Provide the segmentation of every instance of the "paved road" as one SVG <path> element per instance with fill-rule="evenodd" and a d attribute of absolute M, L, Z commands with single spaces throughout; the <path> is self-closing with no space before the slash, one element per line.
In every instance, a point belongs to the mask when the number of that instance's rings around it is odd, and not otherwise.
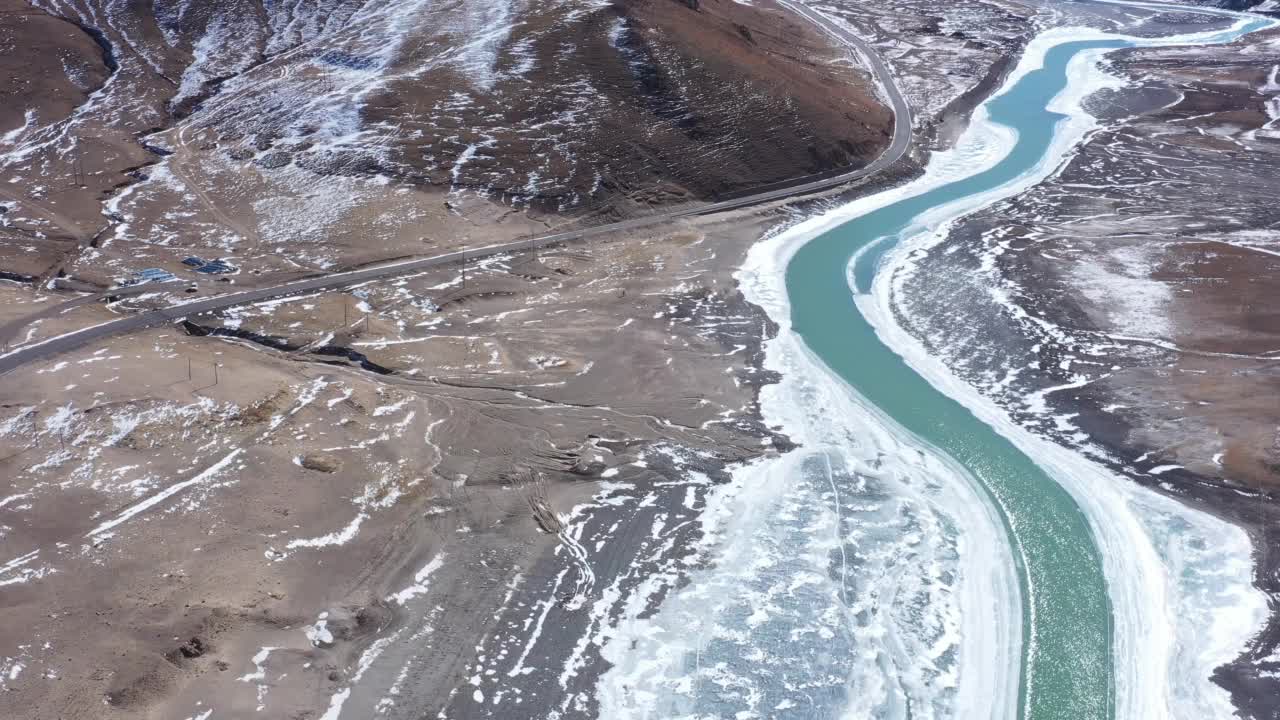
<path fill-rule="evenodd" d="M 124 287 L 72 299 L 0 325 L 0 343 L 7 349 L 8 345 L 23 329 L 40 320 L 67 313 L 78 307 L 102 301 L 113 297 L 117 298 L 139 295 L 154 292 L 165 292 L 171 290 L 180 290 L 192 283 L 179 280 L 168 282 L 145 283 L 128 287 Z"/>
<path fill-rule="evenodd" d="M 882 171 L 900 160 L 910 146 L 912 135 L 911 111 L 886 63 L 869 44 L 815 10 L 789 0 L 779 0 L 780 4 L 809 20 L 837 39 L 857 49 L 869 65 L 888 98 L 894 114 L 893 135 L 889 146 L 877 159 L 863 168 L 834 176 L 724 201 L 690 207 L 601 226 L 558 233 L 526 240 L 454 252 L 432 257 L 381 265 L 356 271 L 333 274 L 260 289 L 222 295 L 132 315 L 30 345 L 0 356 L 0 375 L 26 364 L 78 348 L 101 338 L 169 324 L 191 317 L 236 306 L 252 304 L 287 296 L 337 289 L 380 279 L 417 272 L 430 268 L 510 252 L 529 250 L 556 244 L 579 241 L 601 235 L 651 226 L 679 218 L 708 215 L 829 189 Z"/>

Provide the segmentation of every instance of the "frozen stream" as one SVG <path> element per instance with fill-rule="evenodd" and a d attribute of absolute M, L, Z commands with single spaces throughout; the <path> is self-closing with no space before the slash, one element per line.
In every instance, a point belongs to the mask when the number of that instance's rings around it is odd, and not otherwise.
<path fill-rule="evenodd" d="M 934 156 L 924 177 L 809 221 L 755 247 L 740 276 L 748 298 L 766 308 L 782 329 L 768 348 L 768 362 L 784 379 L 763 394 L 764 416 L 802 444 L 801 450 L 741 469 L 708 507 L 707 564 L 651 618 L 626 617 L 604 654 L 616 666 L 600 683 L 603 716 L 613 718 L 1201 718 L 1230 716 L 1226 695 L 1207 680 L 1212 668 L 1238 652 L 1266 609 L 1250 586 L 1249 543 L 1241 531 L 1128 484 L 1073 452 L 1029 435 L 926 355 L 893 321 L 891 271 L 954 219 L 1042 181 L 1095 125 L 1080 101 L 1100 87 L 1123 85 L 1097 68 L 1106 51 L 1141 44 L 1220 43 L 1269 25 L 1265 20 L 1239 19 L 1228 29 L 1160 39 L 1127 38 L 1079 28 L 1050 30 L 1035 39 L 1003 89 L 982 106 L 954 150 Z"/>

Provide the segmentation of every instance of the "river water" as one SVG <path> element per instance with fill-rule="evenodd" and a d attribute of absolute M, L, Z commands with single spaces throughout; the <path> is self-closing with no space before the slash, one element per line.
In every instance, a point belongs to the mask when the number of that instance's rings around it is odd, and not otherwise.
<path fill-rule="evenodd" d="M 1172 542 L 1131 508 L 1150 501 L 1108 500 L 1109 489 L 1090 489 L 1060 450 L 1040 450 L 1008 426 L 977 415 L 967 393 L 948 392 L 886 328 L 892 321 L 872 296 L 901 244 L 1045 177 L 1092 124 L 1078 102 L 1088 91 L 1117 83 L 1095 69 L 1104 52 L 1139 43 L 1223 42 L 1268 24 L 1241 20 L 1229 29 L 1174 39 L 1142 40 L 1060 30 L 1038 37 L 1004 89 L 980 108 L 969 133 L 918 182 L 857 202 L 823 229 L 765 243 L 743 269 L 743 290 L 783 326 L 767 354 L 784 381 L 763 392 L 762 412 L 804 446 L 800 450 L 744 468 L 709 500 L 708 565 L 652 617 L 624 621 L 605 655 L 615 666 L 599 687 L 605 716 L 617 718 L 1015 718 L 1202 717 L 1225 710 L 1225 698 L 1202 678 L 1189 678 L 1195 689 L 1175 688 L 1178 673 L 1207 673 L 1223 648 L 1198 645 L 1145 615 L 1187 605 L 1162 553 Z M 1224 581 L 1248 585 L 1247 544 L 1239 533 L 1195 517 L 1176 526 L 1186 533 L 1215 532 L 1219 546 L 1245 555 Z M 1261 603 L 1241 592 L 1231 596 L 1196 596 L 1256 621 Z M 1175 650 L 1199 658 L 1200 664 L 1173 662 Z M 1177 573 L 1192 578 L 1205 570 L 1183 563 Z M 1160 506 L 1165 519 L 1184 512 Z"/>

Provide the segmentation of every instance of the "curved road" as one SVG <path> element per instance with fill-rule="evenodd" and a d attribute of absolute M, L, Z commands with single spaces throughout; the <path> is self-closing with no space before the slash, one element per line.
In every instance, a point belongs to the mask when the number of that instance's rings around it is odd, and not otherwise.
<path fill-rule="evenodd" d="M 814 23 L 836 39 L 856 49 L 867 62 L 892 106 L 894 125 L 891 143 L 878 158 L 865 167 L 835 176 L 728 200 L 595 227 L 558 233 L 520 241 L 454 252 L 431 257 L 388 264 L 184 303 L 129 316 L 59 336 L 0 355 L 0 375 L 25 364 L 75 349 L 101 338 L 173 323 L 189 317 L 237 306 L 252 304 L 287 296 L 331 290 L 385 278 L 417 272 L 425 269 L 509 252 L 535 249 L 555 244 L 578 241 L 605 234 L 650 226 L 675 219 L 713 214 L 824 190 L 881 172 L 901 159 L 909 147 L 912 139 L 912 117 L 910 108 L 900 91 L 886 62 L 868 43 L 813 9 L 789 0 L 778 0 L 781 5 Z"/>

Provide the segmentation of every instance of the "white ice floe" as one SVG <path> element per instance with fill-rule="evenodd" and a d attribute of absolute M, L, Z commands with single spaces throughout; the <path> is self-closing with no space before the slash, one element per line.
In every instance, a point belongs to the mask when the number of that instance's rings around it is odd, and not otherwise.
<path fill-rule="evenodd" d="M 347 525 L 340 529 L 322 536 L 310 538 L 300 538 L 289 541 L 286 546 L 287 551 L 301 548 L 307 548 L 311 549 L 344 545 L 354 539 L 358 533 L 361 526 L 368 516 L 364 511 L 359 511 Z"/>
<path fill-rule="evenodd" d="M 364 675 L 386 648 L 392 644 L 400 635 L 400 631 L 397 631 L 388 636 L 374 641 L 361 655 L 356 664 L 356 671 L 352 674 L 350 684 L 336 692 L 330 697 L 330 703 L 320 720 L 336 720 L 340 718 L 342 709 L 351 692 L 352 687 L 359 683 Z"/>
<path fill-rule="evenodd" d="M 267 672 L 266 663 L 271 653 L 280 648 L 272 647 L 263 647 L 250 659 L 254 666 L 254 670 L 239 677 L 238 681 L 255 684 L 257 700 L 256 712 L 262 712 L 265 708 L 265 702 L 270 686 L 267 680 Z"/>
<path fill-rule="evenodd" d="M 320 720 L 339 720 L 342 708 L 351 691 L 349 687 L 336 692 L 330 699 L 330 703 Z"/>
<path fill-rule="evenodd" d="M 403 605 L 412 599 L 426 594 L 429 587 L 428 580 L 431 575 L 443 566 L 445 558 L 445 553 L 440 553 L 435 556 L 415 574 L 413 583 L 407 587 L 389 596 L 386 601 Z"/>
<path fill-rule="evenodd" d="M 328 621 L 328 612 L 322 612 L 319 616 L 316 623 L 306 628 L 305 633 L 311 644 L 318 647 L 333 644 L 334 640 L 332 633 L 327 627 Z"/>

